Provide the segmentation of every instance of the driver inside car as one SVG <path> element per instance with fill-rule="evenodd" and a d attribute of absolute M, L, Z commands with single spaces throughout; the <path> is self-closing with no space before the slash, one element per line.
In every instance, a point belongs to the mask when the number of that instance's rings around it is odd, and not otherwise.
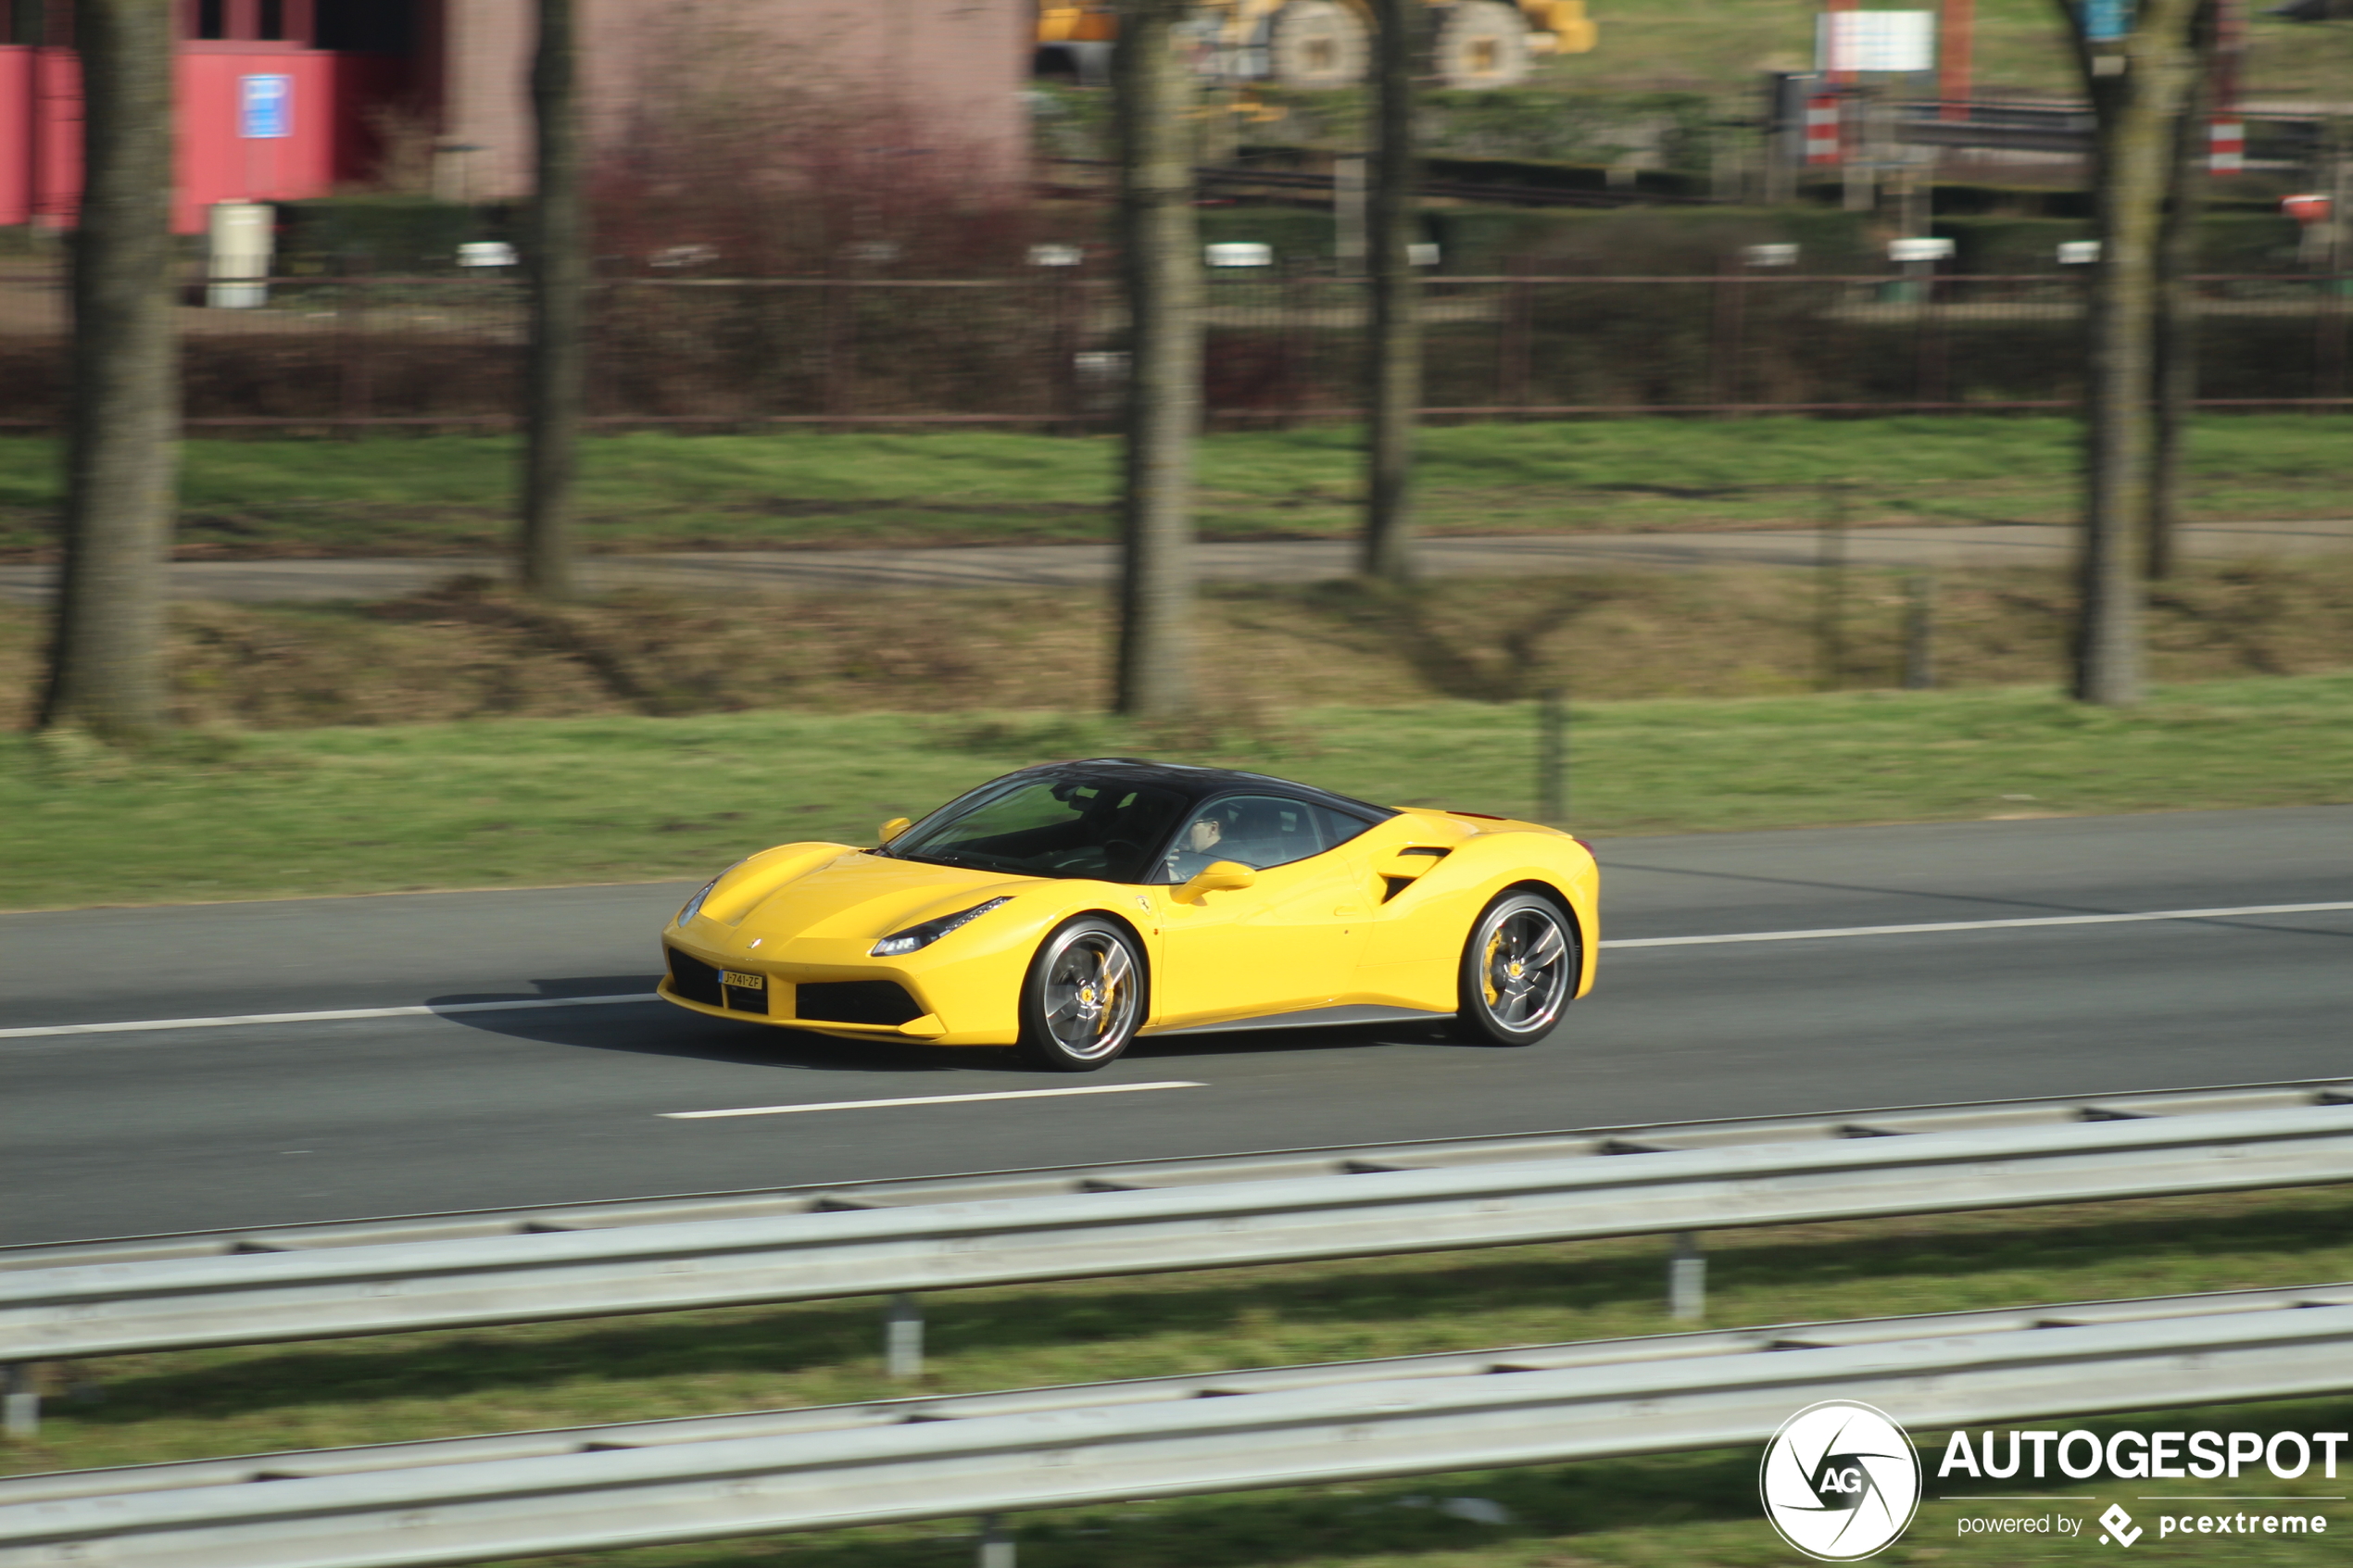
<path fill-rule="evenodd" d="M 1225 823 L 1218 811 L 1212 810 L 1198 817 L 1187 827 L 1167 859 L 1168 878 L 1171 882 L 1182 884 L 1214 862 L 1233 858 L 1218 848 L 1224 840 Z"/>

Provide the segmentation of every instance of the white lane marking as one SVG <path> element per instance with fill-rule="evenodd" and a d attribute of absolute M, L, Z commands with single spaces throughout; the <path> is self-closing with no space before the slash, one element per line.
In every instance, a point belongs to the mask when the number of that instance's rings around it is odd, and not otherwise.
<path fill-rule="evenodd" d="M 1603 949 L 1620 949 L 2133 922 L 2189 921 L 2353 910 L 2353 901 L 2330 902 L 1816 929 L 1662 937 L 1604 939 Z M 648 1002 L 661 999 L 655 992 L 623 995 L 195 1018 L 22 1027 L 0 1029 L 0 1039 L 419 1016 L 440 1016 L 468 1013 Z M 1114 1088 L 1028 1091 L 1040 1094 L 1116 1092 Z M 764 1114 L 749 1110 L 686 1114 Z M 835 1107 L 777 1107 L 781 1110 Z M 858 1105 L 891 1102 L 844 1102 Z"/>
<path fill-rule="evenodd" d="M 1599 945 L 1604 949 L 1841 938 L 2006 929 L 2157 922 L 2194 921 L 2244 917 L 2353 910 L 2353 901 L 1975 921 L 1629 939 L 1605 939 Z"/>
<path fill-rule="evenodd" d="M 313 1011 L 21 1027 L 0 1029 L 0 1039 L 99 1034 L 424 1016 L 634 1003 L 660 1000 L 655 993 Z"/>
<path fill-rule="evenodd" d="M 694 1120 L 1008 1100 L 1207 1087 L 1206 1084 L 1187 1080 L 1130 1084 L 1098 1085 L 1044 1089 L 777 1105 L 774 1106 L 658 1113 L 663 1119 Z"/>

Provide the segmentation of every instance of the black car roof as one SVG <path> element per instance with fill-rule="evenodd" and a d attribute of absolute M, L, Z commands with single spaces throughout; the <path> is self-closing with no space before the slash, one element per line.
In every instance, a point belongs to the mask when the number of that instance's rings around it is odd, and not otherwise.
<path fill-rule="evenodd" d="M 1019 773 L 1107 779 L 1132 784 L 1155 785 L 1179 794 L 1190 802 L 1238 791 L 1267 791 L 1381 820 L 1397 815 L 1396 810 L 1304 784 L 1255 772 L 1126 758 L 1099 758 L 1042 764 L 1021 770 Z"/>

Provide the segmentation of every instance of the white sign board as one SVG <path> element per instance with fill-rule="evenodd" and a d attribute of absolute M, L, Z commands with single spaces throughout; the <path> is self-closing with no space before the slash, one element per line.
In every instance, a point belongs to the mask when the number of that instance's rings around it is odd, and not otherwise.
<path fill-rule="evenodd" d="M 1857 11 L 1826 12 L 1818 17 L 1818 69 L 1826 72 L 1918 72 L 1934 69 L 1936 12 L 1924 11 Z"/>
<path fill-rule="evenodd" d="M 1949 237 L 1923 237 L 1896 238 L 1888 243 L 1888 254 L 1891 260 L 1901 263 L 1932 262 L 1951 258 L 1955 251 L 1954 242 Z"/>

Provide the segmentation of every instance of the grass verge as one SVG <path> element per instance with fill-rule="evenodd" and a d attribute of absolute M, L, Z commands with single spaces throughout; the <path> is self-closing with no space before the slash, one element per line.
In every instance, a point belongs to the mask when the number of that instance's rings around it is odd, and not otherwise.
<path fill-rule="evenodd" d="M 120 754 L 69 736 L 0 736 L 0 812 L 12 842 L 0 862 L 0 909 L 644 879 L 704 873 L 757 846 L 808 837 L 862 842 L 884 817 L 920 811 L 987 778 L 1038 759 L 1113 752 L 1258 767 L 1381 802 L 1531 812 L 1537 736 L 1532 703 L 1326 707 L 1158 727 L 1058 713 L 810 715 L 770 711 L 662 719 L 629 717 L 186 734 L 148 753 Z M 1853 694 L 1779 698 L 1596 703 L 1573 709 L 1570 825 L 1600 834 L 2353 801 L 2353 673 L 2179 685 L 2134 710 L 2093 709 L 2036 690 Z"/>
<path fill-rule="evenodd" d="M 875 1399 L 1666 1332 L 1663 1243 L 1635 1239 L 937 1294 L 930 1298 L 930 1361 L 915 1390 L 883 1376 L 875 1302 L 824 1303 L 109 1359 L 86 1367 L 94 1399 L 54 1398 L 38 1444 L 0 1449 L 0 1465 L 21 1472 Z M 1787 1562 L 1756 1512 L 1753 1449 L 1044 1512 L 1016 1521 L 1024 1568 L 1119 1562 L 1162 1568 L 1417 1563 L 1490 1567 Z M 2340 1188 L 1731 1232 L 1710 1238 L 1711 1323 L 1764 1323 L 2315 1283 L 2353 1276 L 2353 1195 Z M 619 1568 L 726 1568 L 785 1562 L 862 1568 L 928 1568 L 969 1554 L 968 1522 L 950 1522 L 573 1558 Z M 2340 1399 L 2163 1422 L 2164 1425 L 2344 1429 L 2348 1410 Z M 1932 1501 L 1893 1561 L 1931 1562 L 1954 1537 L 1954 1509 Z M 2333 1563 L 2342 1543 L 2263 1541 L 2257 1562 Z M 1434 1499 L 1466 1493 L 1503 1504 L 1510 1522 L 1485 1525 L 1433 1508 Z M 2008 1562 L 2037 1560 L 1980 1546 L 1952 1555 Z M 2098 1489 L 2056 1481 L 2050 1499 L 2082 1499 Z M 1944 1434 L 1915 1431 L 1934 1458 Z M 2304 1492 L 2341 1492 L 2312 1476 Z"/>
<path fill-rule="evenodd" d="M 2070 419 L 1957 416 L 1834 421 L 1793 417 L 1716 421 L 1655 418 L 1429 428 L 1417 439 L 1416 523 L 1427 532 L 1468 533 L 1775 525 L 1815 521 L 1825 481 L 1856 482 L 1855 521 L 2057 521 L 2076 515 L 2081 431 Z M 785 431 L 753 435 L 615 434 L 585 445 L 577 503 L 588 548 L 608 551 L 727 547 L 1063 542 L 1110 539 L 1118 448 L 1115 440 L 993 433 L 832 433 Z M 185 556 L 448 554 L 501 550 L 510 533 L 518 450 L 512 437 L 438 435 L 366 440 L 192 440 L 185 445 L 178 546 Z M 1199 527 L 1212 538 L 1343 536 L 1360 526 L 1361 436 L 1349 426 L 1212 434 L 1199 449 Z M 2240 415 L 2199 420 L 2185 470 L 2185 514 L 2193 519 L 2342 516 L 2347 482 L 2347 420 L 2333 415 Z M 51 552 L 63 475 L 54 440 L 0 439 L 0 559 Z"/>
<path fill-rule="evenodd" d="M 177 725 L 264 729 L 634 713 L 658 717 L 779 708 L 818 713 L 1087 708 L 1108 696 L 1117 612 L 1107 596 L 981 590 L 693 596 L 638 589 L 560 608 L 535 603 L 485 579 L 459 577 L 398 600 L 336 604 L 183 604 L 173 607 L 166 660 Z M 1833 602 L 1825 573 L 1768 566 L 1435 580 L 1402 595 L 1353 583 L 1219 586 L 1196 602 L 1202 706 L 1218 714 L 1263 716 L 1305 706 L 1440 698 L 1514 702 L 1555 686 L 1608 697 L 1790 696 L 1829 682 L 1825 627 L 1838 627 L 1837 685 L 1881 688 L 1904 683 L 1910 583 L 1896 570 L 1851 571 Z M 2152 592 L 2145 621 L 2151 678 L 2174 683 L 2353 670 L 2353 554 L 2292 562 L 2196 563 Z M 2051 682 L 2066 668 L 2076 596 L 2063 571 L 2008 567 L 1939 573 L 1932 635 L 1935 684 L 1953 688 Z M 43 673 L 44 615 L 0 606 L 0 731 L 31 723 Z"/>

